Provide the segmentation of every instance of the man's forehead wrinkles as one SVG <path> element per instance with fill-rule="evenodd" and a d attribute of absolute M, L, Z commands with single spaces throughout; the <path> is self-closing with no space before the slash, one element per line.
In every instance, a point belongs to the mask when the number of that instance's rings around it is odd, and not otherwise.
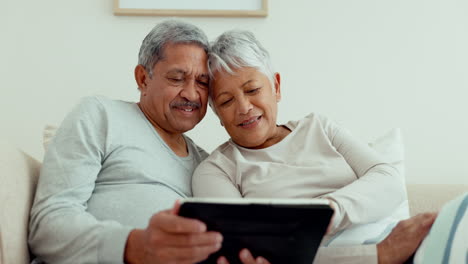
<path fill-rule="evenodd" d="M 167 72 L 169 73 L 182 74 L 186 74 L 186 71 L 182 69 L 178 68 L 173 68 L 175 69 L 171 69 Z"/>
<path fill-rule="evenodd" d="M 180 73 L 188 75 L 192 75 L 195 71 L 195 75 L 202 77 L 208 77 L 209 75 L 210 74 L 206 71 L 197 69 L 186 69 L 180 68 L 176 67 L 178 68 L 173 68 L 168 70 L 168 73 Z"/>

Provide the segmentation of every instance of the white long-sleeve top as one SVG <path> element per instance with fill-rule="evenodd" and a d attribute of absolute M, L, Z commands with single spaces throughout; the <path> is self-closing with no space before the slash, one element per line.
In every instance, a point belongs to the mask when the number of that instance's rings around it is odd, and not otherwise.
<path fill-rule="evenodd" d="M 230 140 L 220 146 L 196 169 L 192 181 L 192 190 L 195 197 L 235 197 L 258 198 L 327 198 L 335 203 L 335 211 L 332 234 L 344 229 L 376 221 L 387 216 L 398 207 L 406 198 L 404 183 L 395 168 L 384 162 L 376 152 L 366 144 L 360 142 L 354 138 L 345 130 L 329 119 L 314 113 L 301 120 L 288 122 L 285 126 L 293 131 L 275 145 L 262 149 L 248 149 L 240 146 Z M 377 263 L 376 245 L 361 245 L 361 246 L 319 249 L 316 263 L 347 259 L 348 263 Z"/>

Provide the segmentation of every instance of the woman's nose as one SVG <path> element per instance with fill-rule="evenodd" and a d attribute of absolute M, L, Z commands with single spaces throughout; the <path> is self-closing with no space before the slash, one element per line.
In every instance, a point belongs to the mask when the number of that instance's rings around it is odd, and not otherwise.
<path fill-rule="evenodd" d="M 237 106 L 239 115 L 240 114 L 247 114 L 253 107 L 253 106 L 248 99 L 244 98 L 241 98 L 237 100 Z"/>

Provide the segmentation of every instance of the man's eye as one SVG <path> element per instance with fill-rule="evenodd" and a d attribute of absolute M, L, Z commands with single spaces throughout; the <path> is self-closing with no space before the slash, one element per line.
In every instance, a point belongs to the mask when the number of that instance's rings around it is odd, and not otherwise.
<path fill-rule="evenodd" d="M 179 78 L 169 78 L 169 80 L 175 82 L 180 82 L 184 80 L 180 78 Z"/>
<path fill-rule="evenodd" d="M 199 84 L 205 87 L 208 87 L 209 84 L 206 82 L 202 81 L 198 81 Z"/>

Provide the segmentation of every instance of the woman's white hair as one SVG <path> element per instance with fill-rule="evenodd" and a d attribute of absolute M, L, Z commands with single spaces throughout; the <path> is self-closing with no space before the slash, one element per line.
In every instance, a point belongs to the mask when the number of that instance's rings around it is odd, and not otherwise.
<path fill-rule="evenodd" d="M 266 75 L 270 80 L 273 90 L 274 88 L 274 77 L 275 73 L 272 66 L 269 54 L 256 38 L 252 32 L 243 30 L 232 30 L 224 33 L 217 38 L 211 45 L 210 51 L 208 59 L 208 63 L 211 80 L 213 80 L 215 72 L 225 72 L 230 74 L 234 74 L 233 70 L 244 67 L 249 67 L 254 68 Z M 212 92 L 210 87 L 210 105 Z"/>

